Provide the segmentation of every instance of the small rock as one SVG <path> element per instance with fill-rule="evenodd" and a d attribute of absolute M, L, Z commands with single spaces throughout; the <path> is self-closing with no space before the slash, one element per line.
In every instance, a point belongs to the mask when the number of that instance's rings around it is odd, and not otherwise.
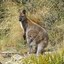
<path fill-rule="evenodd" d="M 15 61 L 18 61 L 22 59 L 23 57 L 20 55 L 18 54 L 13 55 L 11 58 L 11 59 Z"/>

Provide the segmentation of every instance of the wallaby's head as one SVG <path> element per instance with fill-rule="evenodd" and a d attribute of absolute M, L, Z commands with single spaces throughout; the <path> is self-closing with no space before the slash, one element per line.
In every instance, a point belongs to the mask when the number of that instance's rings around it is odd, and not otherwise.
<path fill-rule="evenodd" d="M 24 21 L 26 20 L 26 10 L 22 10 L 24 11 L 20 12 L 19 21 L 23 22 Z"/>
<path fill-rule="evenodd" d="M 22 10 L 20 13 L 19 20 L 21 22 L 24 29 L 24 31 L 26 31 L 27 25 L 28 24 L 26 14 L 26 10 Z"/>

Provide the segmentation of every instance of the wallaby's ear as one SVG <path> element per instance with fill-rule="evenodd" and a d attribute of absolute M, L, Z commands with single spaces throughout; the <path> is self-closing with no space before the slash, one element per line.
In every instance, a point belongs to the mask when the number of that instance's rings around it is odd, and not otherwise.
<path fill-rule="evenodd" d="M 26 14 L 26 10 L 25 9 L 21 12 L 24 14 Z"/>

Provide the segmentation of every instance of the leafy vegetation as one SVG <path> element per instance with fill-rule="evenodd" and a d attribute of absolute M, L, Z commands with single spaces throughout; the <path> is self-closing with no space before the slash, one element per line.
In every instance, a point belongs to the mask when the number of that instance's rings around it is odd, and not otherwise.
<path fill-rule="evenodd" d="M 30 55 L 29 57 L 25 58 L 22 60 L 23 64 L 64 64 L 64 51 L 60 52 L 57 52 L 49 54 L 41 55 L 40 54 L 37 58 L 35 55 Z"/>

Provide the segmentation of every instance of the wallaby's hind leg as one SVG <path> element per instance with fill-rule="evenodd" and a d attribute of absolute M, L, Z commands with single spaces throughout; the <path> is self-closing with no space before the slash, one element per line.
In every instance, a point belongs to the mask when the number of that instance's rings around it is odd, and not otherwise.
<path fill-rule="evenodd" d="M 44 47 L 43 42 L 40 42 L 37 47 L 37 51 L 36 55 L 38 56 L 38 55 L 43 53 L 44 51 Z"/>
<path fill-rule="evenodd" d="M 30 44 L 29 42 L 29 52 L 32 53 L 36 53 L 37 49 L 37 46 L 35 42 L 31 42 Z"/>

